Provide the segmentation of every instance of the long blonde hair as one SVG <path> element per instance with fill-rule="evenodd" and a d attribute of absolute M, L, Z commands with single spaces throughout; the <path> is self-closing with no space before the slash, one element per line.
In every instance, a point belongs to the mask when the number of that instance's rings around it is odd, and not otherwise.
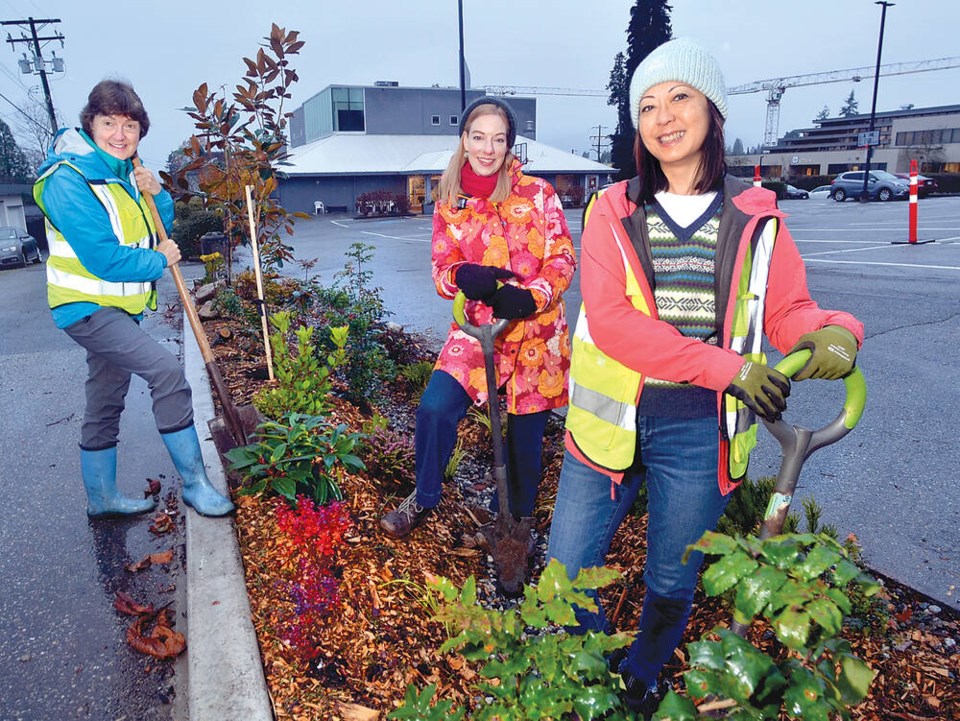
<path fill-rule="evenodd" d="M 441 177 L 439 185 L 439 200 L 452 206 L 456 205 L 459 194 L 464 194 L 460 182 L 462 169 L 467 161 L 465 152 L 465 140 L 469 135 L 472 123 L 479 117 L 483 115 L 497 115 L 503 119 L 505 123 L 509 128 L 509 119 L 503 109 L 492 103 L 484 103 L 476 107 L 467 119 L 464 132 L 460 137 L 457 148 L 453 153 L 449 162 Z M 497 184 L 489 199 L 493 202 L 502 202 L 509 197 L 512 187 L 510 169 L 515 158 L 511 150 L 507 150 L 503 163 L 498 172 Z"/>

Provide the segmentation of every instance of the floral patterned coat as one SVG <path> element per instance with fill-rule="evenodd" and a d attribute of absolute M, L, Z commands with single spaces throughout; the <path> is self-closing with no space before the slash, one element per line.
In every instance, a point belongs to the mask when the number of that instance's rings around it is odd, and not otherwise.
<path fill-rule="evenodd" d="M 494 353 L 498 385 L 506 388 L 507 409 L 510 414 L 528 414 L 566 406 L 570 351 L 568 330 L 562 293 L 569 287 L 576 267 L 573 245 L 559 200 L 552 186 L 544 180 L 523 174 L 518 160 L 510 167 L 513 180 L 511 195 L 503 203 L 494 203 L 485 198 L 463 197 L 457 207 L 438 201 L 433 217 L 432 274 L 439 296 L 452 299 L 459 290 L 454 280 L 457 268 L 467 262 L 506 268 L 516 275 L 507 282 L 532 291 L 538 311 L 531 317 L 511 322 L 496 340 Z M 434 369 L 447 372 L 463 386 L 475 404 L 486 403 L 487 390 L 483 356 L 479 343 L 453 323 Z M 474 326 L 494 322 L 491 308 L 481 301 L 466 301 L 466 317 Z"/>

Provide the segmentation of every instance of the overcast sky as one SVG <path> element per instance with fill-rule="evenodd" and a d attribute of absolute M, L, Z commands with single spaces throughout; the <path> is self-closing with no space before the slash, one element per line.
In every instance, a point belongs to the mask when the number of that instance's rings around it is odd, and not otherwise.
<path fill-rule="evenodd" d="M 194 131 L 190 119 L 179 108 L 191 104 L 192 91 L 201 83 L 232 88 L 243 76 L 242 56 L 253 57 L 272 22 L 299 32 L 306 44 L 294 65 L 299 74 L 290 110 L 330 84 L 371 84 L 378 80 L 395 80 L 405 86 L 458 86 L 457 0 L 425 0 L 416 4 L 391 0 L 262 0 L 87 3 L 80 0 L 0 0 L 0 19 L 60 18 L 43 33 L 62 32 L 66 44 L 48 43 L 43 52 L 65 58 L 66 72 L 51 75 L 53 101 L 65 124 L 74 126 L 91 86 L 105 77 L 122 77 L 132 82 L 146 104 L 153 126 L 140 147 L 144 163 L 162 168 L 169 152 Z M 675 0 L 671 16 L 674 35 L 694 38 L 718 56 L 729 87 L 769 78 L 875 65 L 881 8 L 870 0 Z M 509 85 L 603 90 L 616 53 L 626 49 L 626 29 L 633 0 L 463 0 L 466 54 L 473 86 Z M 889 64 L 959 56 L 960 3 L 955 0 L 901 0 L 887 11 L 882 63 Z M 600 124 L 609 133 L 616 116 L 604 99 L 542 95 L 538 102 L 538 139 L 556 147 L 583 152 Z M 960 68 L 880 79 L 877 111 L 892 110 L 912 102 L 916 107 L 960 103 Z M 872 81 L 835 83 L 787 90 L 782 100 L 779 133 L 808 125 L 825 104 L 835 116 L 852 89 L 862 112 L 870 112 Z M 28 88 L 42 101 L 38 75 L 21 75 L 17 63 L 27 45 L 5 45 L 0 56 L 0 116 L 13 127 L 18 124 L 15 106 L 26 104 Z M 764 94 L 732 96 L 726 132 L 729 144 L 739 136 L 748 147 L 762 141 L 766 109 Z"/>

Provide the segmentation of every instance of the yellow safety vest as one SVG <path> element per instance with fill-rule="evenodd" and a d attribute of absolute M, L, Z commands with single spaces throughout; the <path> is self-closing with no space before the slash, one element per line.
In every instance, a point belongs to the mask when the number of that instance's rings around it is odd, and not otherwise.
<path fill-rule="evenodd" d="M 74 302 L 89 302 L 104 306 L 120 308 L 133 315 L 141 314 L 145 308 L 157 309 L 157 293 L 153 282 L 110 282 L 96 276 L 83 266 L 73 249 L 60 231 L 46 217 L 45 224 L 49 248 L 49 258 L 46 264 L 48 295 L 48 301 L 51 308 Z M 121 245 L 148 249 L 156 247 L 156 228 L 143 193 L 137 201 L 133 200 L 119 180 L 106 179 L 102 181 L 87 181 L 88 186 L 107 212 L 114 234 Z M 45 182 L 62 164 L 83 175 L 79 169 L 68 161 L 62 161 L 50 167 L 35 183 L 33 193 L 37 204 L 46 215 L 42 195 Z"/>
<path fill-rule="evenodd" d="M 565 424 L 579 450 L 596 466 L 615 472 L 625 471 L 633 464 L 636 450 L 637 409 L 644 378 L 643 374 L 620 363 L 600 350 L 591 338 L 585 308 L 582 304 L 574 333 L 569 386 L 569 406 Z M 731 331 L 731 348 L 750 360 L 765 363 L 765 356 L 760 349 L 763 335 L 763 318 L 767 279 L 777 230 L 777 220 L 772 219 L 765 224 L 754 249 L 748 247 L 742 262 Z M 755 416 L 742 402 L 724 393 L 721 427 L 730 445 L 727 469 L 732 480 L 741 479 L 745 474 L 750 451 L 756 444 L 757 426 Z M 629 263 L 625 241 L 614 228 L 613 237 L 619 248 L 625 271 L 625 291 L 633 307 L 651 317 L 650 305 Z"/>

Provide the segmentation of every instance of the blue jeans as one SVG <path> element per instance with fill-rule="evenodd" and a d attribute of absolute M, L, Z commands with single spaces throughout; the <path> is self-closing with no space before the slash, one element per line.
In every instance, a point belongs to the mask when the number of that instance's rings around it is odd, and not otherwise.
<path fill-rule="evenodd" d="M 688 620 L 703 555 L 694 552 L 686 564 L 680 562 L 688 545 L 695 543 L 706 530 L 714 530 L 728 499 L 719 492 L 717 470 L 719 437 L 716 417 L 689 419 L 641 416 L 638 420 L 639 471 L 627 473 L 611 499 L 611 479 L 606 475 L 594 470 L 567 453 L 562 466 L 547 555 L 564 563 L 571 580 L 583 568 L 603 566 L 613 537 L 631 507 L 644 481 L 647 485 L 648 499 L 647 556 L 644 572 L 646 595 L 637 635 L 621 668 L 652 687 L 661 669 L 680 642 Z M 577 609 L 581 630 L 608 631 L 608 624 L 602 608 L 595 614 Z"/>
<path fill-rule="evenodd" d="M 438 370 L 433 373 L 423 394 L 416 413 L 416 429 L 415 434 L 417 503 L 424 508 L 432 508 L 439 504 L 445 469 L 456 443 L 458 423 L 466 414 L 471 404 L 470 397 L 459 383 L 448 373 Z M 506 460 L 511 509 L 516 516 L 529 516 L 533 513 L 541 472 L 541 453 L 543 436 L 549 416 L 549 410 L 538 413 L 521 415 L 508 414 L 507 429 Z"/>

